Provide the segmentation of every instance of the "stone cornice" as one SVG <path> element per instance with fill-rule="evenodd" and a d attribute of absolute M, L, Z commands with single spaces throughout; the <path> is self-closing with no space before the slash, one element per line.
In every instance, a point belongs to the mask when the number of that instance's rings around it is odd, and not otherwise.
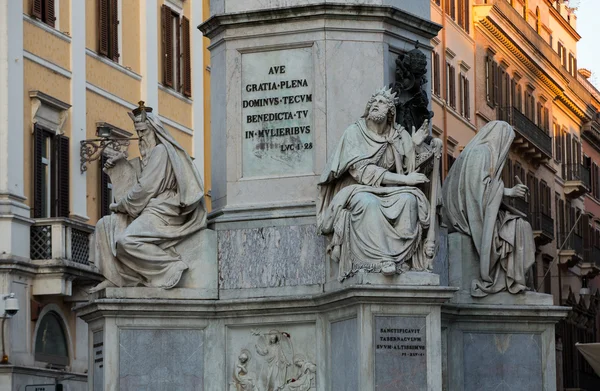
<path fill-rule="evenodd" d="M 553 6 L 549 6 L 550 12 L 550 13 L 573 38 L 577 41 L 578 41 L 582 38 L 579 34 L 558 11 Z"/>
<path fill-rule="evenodd" d="M 415 302 L 434 305 L 440 305 L 449 301 L 458 288 L 441 286 L 404 286 L 382 285 L 352 285 L 339 290 L 311 295 L 301 295 L 289 297 L 252 298 L 228 300 L 136 299 L 131 299 L 123 297 L 100 298 L 102 292 L 93 293 L 89 302 L 78 304 L 75 309 L 77 315 L 86 321 L 90 322 L 102 316 L 121 313 L 125 311 L 133 316 L 140 315 L 153 315 L 213 318 L 224 317 L 284 315 L 301 314 L 308 312 L 319 312 L 346 307 L 347 305 L 372 303 L 383 304 L 392 303 L 409 305 Z"/>
<path fill-rule="evenodd" d="M 435 37 L 442 26 L 424 19 L 395 7 L 389 6 L 322 3 L 281 8 L 271 8 L 258 11 L 231 13 L 213 15 L 198 27 L 203 34 L 211 39 L 227 28 L 278 23 L 283 23 L 302 20 L 319 19 L 378 20 L 415 32 L 429 39 Z"/>
<path fill-rule="evenodd" d="M 531 72 L 532 72 L 539 81 L 552 91 L 556 99 L 565 104 L 579 119 L 586 119 L 586 114 L 582 109 L 578 107 L 577 103 L 565 94 L 565 89 L 558 84 L 527 54 L 508 36 L 499 25 L 488 16 L 478 22 L 500 43 L 526 67 Z M 567 80 L 565 84 L 569 84 Z"/>

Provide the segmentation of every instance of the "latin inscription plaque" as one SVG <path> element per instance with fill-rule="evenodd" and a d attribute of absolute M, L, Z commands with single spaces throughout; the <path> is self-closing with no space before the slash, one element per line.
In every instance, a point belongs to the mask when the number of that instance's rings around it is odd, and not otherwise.
<path fill-rule="evenodd" d="M 313 103 L 313 72 L 312 47 L 290 49 L 243 54 L 241 79 L 242 115 L 243 177 L 288 176 L 314 173 Z"/>
<path fill-rule="evenodd" d="M 375 338 L 374 342 L 375 354 L 376 391 L 407 390 L 422 390 L 427 389 L 427 362 L 426 339 L 426 322 L 425 317 L 392 316 L 375 316 Z"/>

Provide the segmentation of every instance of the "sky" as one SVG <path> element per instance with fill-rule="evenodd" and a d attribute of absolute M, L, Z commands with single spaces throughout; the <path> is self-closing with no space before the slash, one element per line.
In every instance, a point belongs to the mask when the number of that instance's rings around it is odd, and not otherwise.
<path fill-rule="evenodd" d="M 600 0 L 577 0 L 571 2 L 572 6 L 578 5 L 578 9 L 576 13 L 577 17 L 577 31 L 582 37 L 578 43 L 577 52 L 577 56 L 578 68 L 586 68 L 592 71 L 593 75 L 591 81 L 600 90 L 600 24 L 599 20 L 600 16 Z"/>

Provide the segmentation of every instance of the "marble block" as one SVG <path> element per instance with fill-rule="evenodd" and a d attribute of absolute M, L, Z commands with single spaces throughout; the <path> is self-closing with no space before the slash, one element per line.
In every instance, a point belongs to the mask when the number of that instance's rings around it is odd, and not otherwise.
<path fill-rule="evenodd" d="M 463 343 L 465 375 L 464 380 L 464 391 L 493 390 L 503 391 L 520 390 L 543 390 L 541 338 L 540 334 L 526 333 L 465 333 Z"/>
<path fill-rule="evenodd" d="M 216 243 L 216 232 L 208 229 L 203 229 L 178 244 L 175 248 L 189 268 L 183 274 L 181 279 L 175 288 L 165 290 L 161 288 L 147 287 L 111 287 L 91 294 L 92 298 L 170 299 L 218 299 L 218 273 Z"/>
<path fill-rule="evenodd" d="M 119 391 L 130 391 L 145 390 L 149 391 L 178 390 L 194 390 L 203 391 L 204 371 L 204 354 L 203 350 L 204 340 L 203 330 L 137 329 L 124 329 L 119 332 Z"/>
<path fill-rule="evenodd" d="M 438 238 L 438 250 L 433 262 L 433 272 L 439 275 L 440 281 L 440 286 L 449 286 L 449 259 L 448 236 L 448 231 L 445 226 L 441 226 L 439 231 Z"/>
<path fill-rule="evenodd" d="M 553 306 L 553 299 L 552 295 L 534 292 L 525 292 L 517 294 L 512 294 L 506 291 L 493 294 L 480 298 L 471 296 L 471 287 L 473 280 L 478 279 L 480 274 L 479 267 L 479 258 L 471 238 L 465 235 L 458 233 L 452 233 L 448 235 L 449 260 L 449 285 L 459 287 L 459 291 L 455 295 L 452 302 L 456 303 L 475 304 L 506 305 L 542 305 Z"/>
<path fill-rule="evenodd" d="M 425 317 L 391 316 L 375 316 L 374 346 L 375 350 L 375 391 L 406 390 L 427 390 L 427 358 L 426 321 Z"/>
<path fill-rule="evenodd" d="M 332 390 L 359 391 L 359 373 L 358 366 L 359 362 L 358 351 L 358 337 L 357 318 L 353 318 L 344 320 L 332 322 L 330 327 L 331 337 L 331 376 L 330 381 Z"/>
<path fill-rule="evenodd" d="M 316 285 L 324 283 L 325 275 L 325 247 L 324 238 L 317 235 L 315 224 L 280 226 L 240 229 L 218 230 L 218 250 L 220 273 L 220 288 L 226 290 L 256 288 L 274 288 L 304 285 Z"/>
<path fill-rule="evenodd" d="M 372 273 L 364 271 L 358 271 L 357 273 L 341 282 L 336 279 L 332 279 L 325 284 L 325 291 L 331 291 L 343 289 L 353 286 L 362 285 L 383 285 L 406 286 L 440 286 L 440 279 L 439 275 L 431 272 L 421 272 L 411 271 L 393 275 L 387 276 L 381 273 Z"/>

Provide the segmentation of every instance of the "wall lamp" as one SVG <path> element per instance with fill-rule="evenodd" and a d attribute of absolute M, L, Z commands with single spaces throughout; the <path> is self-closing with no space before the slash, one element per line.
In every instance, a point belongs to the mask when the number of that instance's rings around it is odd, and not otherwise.
<path fill-rule="evenodd" d="M 139 138 L 127 137 L 127 135 L 132 135 L 128 132 L 125 132 L 106 123 L 97 123 L 96 136 L 98 138 L 82 140 L 80 146 L 80 169 L 83 174 L 87 169 L 87 163 L 100 159 L 105 149 L 109 148 L 113 152 L 126 152 L 132 140 L 136 140 Z"/>

